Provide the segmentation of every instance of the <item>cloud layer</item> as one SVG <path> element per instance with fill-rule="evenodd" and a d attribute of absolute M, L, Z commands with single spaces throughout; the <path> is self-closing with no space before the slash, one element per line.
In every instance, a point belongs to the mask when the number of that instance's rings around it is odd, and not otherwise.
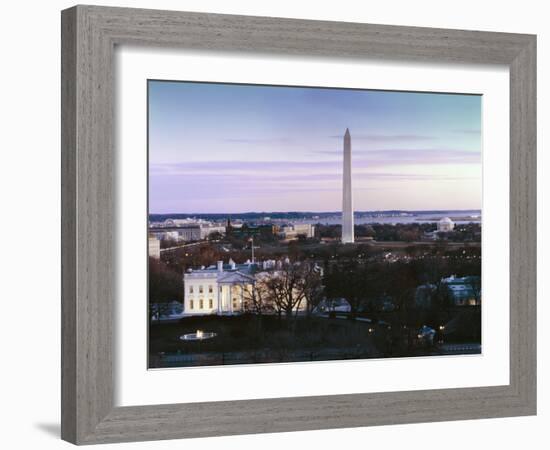
<path fill-rule="evenodd" d="M 342 164 L 342 137 L 347 127 L 351 131 L 355 208 L 363 210 L 386 209 L 478 209 L 481 205 L 481 100 L 479 96 L 404 92 L 309 88 L 156 81 L 149 83 L 149 212 L 221 212 L 263 210 L 306 210 L 311 211 L 338 210 L 341 206 Z"/>

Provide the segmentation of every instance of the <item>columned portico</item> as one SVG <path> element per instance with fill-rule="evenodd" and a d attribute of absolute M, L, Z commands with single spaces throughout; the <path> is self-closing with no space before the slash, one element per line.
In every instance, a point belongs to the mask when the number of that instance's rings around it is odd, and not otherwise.
<path fill-rule="evenodd" d="M 184 310 L 185 314 L 237 314 L 243 312 L 245 300 L 245 292 L 255 281 L 252 268 L 248 263 L 237 266 L 232 260 L 225 269 L 221 261 L 217 265 L 205 269 L 191 270 L 184 274 Z"/>

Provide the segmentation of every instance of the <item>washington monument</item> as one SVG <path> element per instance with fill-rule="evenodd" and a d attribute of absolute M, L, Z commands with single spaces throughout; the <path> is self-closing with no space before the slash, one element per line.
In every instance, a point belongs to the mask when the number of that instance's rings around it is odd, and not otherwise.
<path fill-rule="evenodd" d="M 347 128 L 344 136 L 343 153 L 343 195 L 342 218 L 342 232 L 341 239 L 342 243 L 354 243 L 354 217 L 353 204 L 351 160 L 351 138 L 349 130 Z"/>

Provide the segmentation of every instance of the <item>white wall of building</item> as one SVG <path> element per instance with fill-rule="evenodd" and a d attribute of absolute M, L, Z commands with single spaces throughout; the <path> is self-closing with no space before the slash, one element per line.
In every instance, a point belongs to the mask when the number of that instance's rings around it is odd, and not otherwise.
<path fill-rule="evenodd" d="M 305 224 L 299 223 L 295 223 L 282 227 L 280 233 L 285 239 L 294 239 L 301 235 L 305 235 L 308 239 L 314 237 L 315 230 L 315 226 L 311 224 L 303 223 Z"/>
<path fill-rule="evenodd" d="M 184 310 L 185 314 L 207 314 L 216 312 L 218 308 L 219 289 L 217 281 L 217 273 L 210 276 L 201 276 L 192 273 L 184 275 Z"/>
<path fill-rule="evenodd" d="M 201 239 L 204 239 L 215 233 L 225 234 L 226 230 L 226 226 L 210 225 L 208 226 L 202 226 L 201 229 Z"/>
<path fill-rule="evenodd" d="M 449 218 L 445 217 L 438 222 L 437 226 L 437 230 L 441 232 L 448 232 L 453 231 L 455 225 L 453 221 Z"/>
<path fill-rule="evenodd" d="M 148 239 L 148 256 L 156 259 L 160 259 L 160 243 L 159 239 L 155 236 L 149 236 Z"/>

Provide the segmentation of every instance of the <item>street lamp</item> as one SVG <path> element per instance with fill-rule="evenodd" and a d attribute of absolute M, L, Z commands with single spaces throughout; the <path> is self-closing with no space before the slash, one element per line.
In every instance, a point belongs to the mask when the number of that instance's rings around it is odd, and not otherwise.
<path fill-rule="evenodd" d="M 444 325 L 440 325 L 439 328 L 439 339 L 438 343 L 440 344 L 443 343 L 443 331 L 445 330 L 445 326 Z"/>

